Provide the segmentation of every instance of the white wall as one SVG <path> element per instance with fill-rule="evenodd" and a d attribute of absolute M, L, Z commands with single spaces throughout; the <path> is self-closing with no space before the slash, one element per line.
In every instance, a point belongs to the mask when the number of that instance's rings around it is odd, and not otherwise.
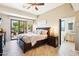
<path fill-rule="evenodd" d="M 6 41 L 10 41 L 11 40 L 10 33 L 10 21 L 9 16 L 4 15 L 0 15 L 2 19 L 1 29 L 2 27 L 3 29 L 3 31 L 6 32 Z"/>
<path fill-rule="evenodd" d="M 60 19 L 65 21 L 65 32 L 69 32 L 70 33 L 75 32 L 75 17 L 66 17 L 68 18 L 64 18 Z M 73 30 L 68 30 L 68 23 L 73 23 Z"/>
<path fill-rule="evenodd" d="M 76 23 L 75 21 L 76 29 L 76 37 L 75 44 L 75 48 L 78 52 L 79 50 L 79 11 L 77 12 L 76 13 Z"/>
<path fill-rule="evenodd" d="M 50 27 L 52 22 L 47 20 L 48 19 L 43 19 L 45 20 L 38 20 L 37 22 L 37 26 L 40 27 L 48 27 L 49 26 Z"/>
<path fill-rule="evenodd" d="M 55 29 L 55 31 L 56 29 L 59 34 L 59 19 L 70 17 L 75 16 L 75 13 L 73 9 L 72 9 L 70 4 L 65 4 L 63 5 L 51 10 L 52 11 L 48 11 L 48 12 L 43 14 L 38 17 L 37 22 L 38 23 L 37 26 L 45 26 L 49 26 Z M 47 20 L 47 24 L 45 23 Z M 44 23 L 44 21 L 45 21 L 45 22 Z M 43 25 L 41 25 L 41 24 L 42 24 Z"/>

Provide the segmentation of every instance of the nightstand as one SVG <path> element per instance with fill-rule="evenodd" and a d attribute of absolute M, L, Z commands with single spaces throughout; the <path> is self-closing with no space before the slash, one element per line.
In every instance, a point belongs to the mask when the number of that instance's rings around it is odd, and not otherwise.
<path fill-rule="evenodd" d="M 50 36 L 47 38 L 48 43 L 47 44 L 51 46 L 56 47 L 58 46 L 58 37 Z"/>

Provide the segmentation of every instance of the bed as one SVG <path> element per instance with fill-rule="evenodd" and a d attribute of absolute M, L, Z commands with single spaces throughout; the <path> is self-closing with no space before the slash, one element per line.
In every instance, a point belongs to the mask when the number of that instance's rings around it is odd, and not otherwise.
<path fill-rule="evenodd" d="M 22 33 L 22 34 L 20 34 L 17 36 L 18 42 L 19 45 L 22 49 L 25 54 L 26 51 L 30 50 L 30 49 L 33 49 L 42 45 L 46 44 L 47 41 L 47 37 L 51 35 L 49 35 L 50 34 L 49 30 L 50 30 L 50 27 L 44 27 L 44 28 L 36 28 L 37 31 L 38 31 L 38 32 L 28 32 L 28 33 Z M 38 32 L 40 32 L 38 33 Z M 39 34 L 39 33 L 41 33 Z M 42 31 L 41 30 L 42 30 Z"/>

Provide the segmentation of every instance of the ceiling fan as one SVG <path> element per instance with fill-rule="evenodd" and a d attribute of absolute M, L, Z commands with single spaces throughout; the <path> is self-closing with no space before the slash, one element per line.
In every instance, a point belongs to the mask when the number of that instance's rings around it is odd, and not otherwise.
<path fill-rule="evenodd" d="M 38 6 L 44 6 L 44 3 L 28 3 L 24 5 L 23 7 L 27 9 L 28 9 L 32 7 L 37 11 L 39 10 Z M 29 6 L 26 5 L 28 4 Z"/>

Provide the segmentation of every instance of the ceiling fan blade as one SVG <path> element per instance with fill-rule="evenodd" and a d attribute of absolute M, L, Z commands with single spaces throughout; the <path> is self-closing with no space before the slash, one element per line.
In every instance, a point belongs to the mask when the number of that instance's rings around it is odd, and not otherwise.
<path fill-rule="evenodd" d="M 30 6 L 28 7 L 26 8 L 28 9 L 32 7 Z"/>
<path fill-rule="evenodd" d="M 36 5 L 44 5 L 44 3 L 36 3 Z"/>
<path fill-rule="evenodd" d="M 44 5 L 44 3 L 29 3 L 27 4 L 36 5 Z"/>
<path fill-rule="evenodd" d="M 38 12 L 38 9 L 35 5 L 35 8 Z"/>
<path fill-rule="evenodd" d="M 28 4 L 24 4 L 23 7 L 24 8 L 28 9 L 33 5 L 30 4 L 26 5 Z"/>

